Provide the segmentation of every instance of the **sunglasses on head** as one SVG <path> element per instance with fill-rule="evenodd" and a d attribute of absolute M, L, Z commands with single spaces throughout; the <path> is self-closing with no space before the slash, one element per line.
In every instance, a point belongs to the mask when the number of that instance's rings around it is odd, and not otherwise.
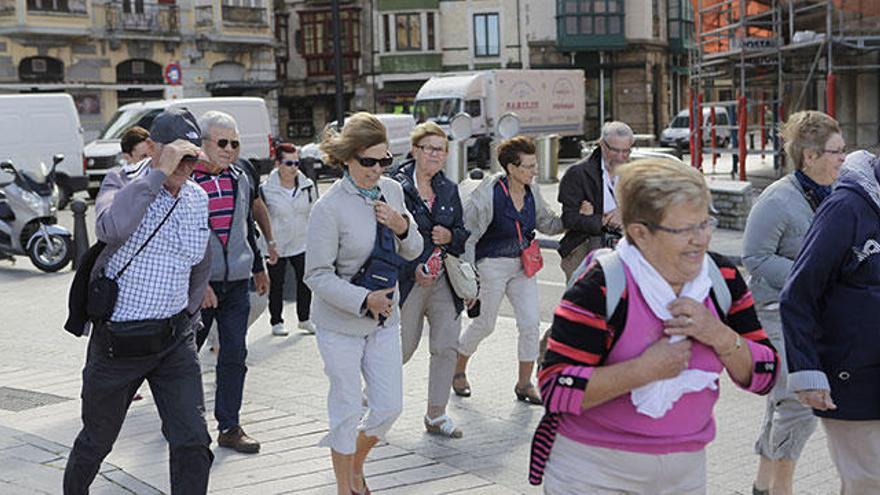
<path fill-rule="evenodd" d="M 381 168 L 386 168 L 392 166 L 393 158 L 389 152 L 386 157 L 380 158 L 362 157 L 358 156 L 356 158 L 360 165 L 366 168 L 372 168 L 378 164 Z"/>
<path fill-rule="evenodd" d="M 229 145 L 231 145 L 233 149 L 238 149 L 240 145 L 240 141 L 236 140 L 220 139 L 216 141 L 217 145 L 221 148 L 225 148 Z"/>
<path fill-rule="evenodd" d="M 289 167 L 298 166 L 300 162 L 299 160 L 284 160 L 280 162 L 282 163 L 282 164 Z"/>

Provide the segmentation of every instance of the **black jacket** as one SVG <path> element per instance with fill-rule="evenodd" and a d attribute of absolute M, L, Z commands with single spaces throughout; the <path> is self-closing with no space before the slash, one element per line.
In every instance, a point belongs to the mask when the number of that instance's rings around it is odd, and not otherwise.
<path fill-rule="evenodd" d="M 457 256 L 463 255 L 466 241 L 470 234 L 464 227 L 463 210 L 457 185 L 445 177 L 442 171 L 432 176 L 431 185 L 436 197 L 433 206 L 429 212 L 426 204 L 420 197 L 415 185 L 415 160 L 408 160 L 402 164 L 393 177 L 402 185 L 407 208 L 418 226 L 419 233 L 423 236 L 424 246 L 420 256 L 402 266 L 399 276 L 400 303 L 402 306 L 415 283 L 415 270 L 428 259 L 436 246 L 432 243 L 432 230 L 435 225 L 444 226 L 452 232 L 452 242 L 445 246 L 448 253 Z M 463 301 L 452 292 L 456 309 L 459 313 L 464 309 Z M 444 274 L 444 278 L 447 284 L 449 279 Z"/>
<path fill-rule="evenodd" d="M 562 205 L 562 222 L 566 231 L 558 249 L 559 254 L 564 257 L 571 253 L 574 249 L 592 238 L 598 248 L 601 240 L 604 199 L 602 173 L 602 165 L 601 148 L 597 147 L 589 157 L 569 167 L 560 182 L 558 192 L 558 200 Z M 585 199 L 593 205 L 594 214 L 587 216 L 581 215 L 579 211 L 581 204 Z"/>

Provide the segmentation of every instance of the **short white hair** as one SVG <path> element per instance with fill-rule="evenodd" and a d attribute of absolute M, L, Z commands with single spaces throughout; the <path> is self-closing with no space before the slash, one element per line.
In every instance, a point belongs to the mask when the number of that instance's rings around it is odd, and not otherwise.
<path fill-rule="evenodd" d="M 207 112 L 201 116 L 198 120 L 199 127 L 203 134 L 202 138 L 210 138 L 210 132 L 212 128 L 223 129 L 232 129 L 237 135 L 239 133 L 235 119 L 230 115 L 224 112 L 212 110 Z"/>
<path fill-rule="evenodd" d="M 634 134 L 631 128 L 625 123 L 618 121 L 609 121 L 604 124 L 601 131 L 601 141 L 607 143 L 608 138 L 614 136 L 629 139 L 631 142 L 634 141 Z"/>

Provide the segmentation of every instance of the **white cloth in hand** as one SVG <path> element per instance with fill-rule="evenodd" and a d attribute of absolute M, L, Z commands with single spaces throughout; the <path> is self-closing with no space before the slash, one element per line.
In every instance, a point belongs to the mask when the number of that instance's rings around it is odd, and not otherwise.
<path fill-rule="evenodd" d="M 702 370 L 686 369 L 676 377 L 653 382 L 633 390 L 631 394 L 631 400 L 637 411 L 655 419 L 663 417 L 680 397 L 686 393 L 699 391 L 708 388 L 716 391 L 719 374 Z M 661 321 L 670 319 L 674 316 L 669 312 L 668 305 L 678 298 L 671 286 L 643 256 L 638 249 L 624 238 L 617 244 L 616 249 L 621 259 L 626 265 L 650 309 Z M 704 259 L 702 269 L 696 278 L 684 284 L 679 297 L 688 297 L 702 303 L 708 296 L 712 286 L 711 279 L 708 274 L 708 260 Z M 674 336 L 669 339 L 672 344 L 683 340 L 685 336 Z"/>

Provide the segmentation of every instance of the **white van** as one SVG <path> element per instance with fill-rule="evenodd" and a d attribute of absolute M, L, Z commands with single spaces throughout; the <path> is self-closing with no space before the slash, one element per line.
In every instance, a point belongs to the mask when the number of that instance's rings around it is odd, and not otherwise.
<path fill-rule="evenodd" d="M 89 192 L 94 198 L 107 171 L 117 165 L 121 155 L 120 138 L 127 129 L 133 126 L 140 126 L 149 130 L 155 116 L 168 108 L 179 107 L 187 108 L 197 119 L 210 110 L 218 110 L 229 114 L 236 120 L 240 134 L 241 148 L 240 157 L 252 160 L 258 170 L 268 170 L 273 160 L 272 134 L 267 107 L 263 99 L 252 97 L 215 97 L 149 101 L 129 104 L 120 107 L 101 133 L 98 139 L 88 144 L 85 149 L 86 165 Z"/>
<path fill-rule="evenodd" d="M 395 158 L 395 164 L 402 160 L 411 149 L 411 143 L 410 136 L 415 125 L 414 117 L 410 114 L 397 114 L 385 113 L 383 114 L 374 114 L 386 128 L 389 145 L 389 150 Z M 316 142 L 303 145 L 300 149 L 300 158 L 306 161 L 304 172 L 311 176 L 313 180 L 322 175 L 333 175 L 324 165 L 322 153 L 319 148 L 319 144 L 324 132 L 316 138 Z M 336 121 L 332 121 L 324 127 L 325 130 L 336 125 Z"/>
<path fill-rule="evenodd" d="M 73 192 L 84 190 L 87 184 L 83 163 L 83 132 L 74 102 L 70 95 L 57 93 L 37 93 L 31 94 L 0 96 L 0 160 L 11 160 L 16 167 L 22 170 L 38 170 L 41 163 L 51 168 L 53 154 L 64 154 L 64 160 L 58 164 L 56 171 L 59 190 L 58 208 L 63 208 Z"/>
<path fill-rule="evenodd" d="M 660 146 L 682 149 L 689 148 L 689 111 L 685 109 L 680 111 L 661 134 L 660 141 Z M 711 113 L 710 108 L 703 108 L 703 116 L 702 120 L 703 130 L 703 143 L 705 147 L 711 145 Z M 715 126 L 730 126 L 730 121 L 727 109 L 723 107 L 715 107 Z M 719 128 L 716 131 L 716 141 L 719 148 L 725 147 L 731 142 L 732 130 Z"/>

